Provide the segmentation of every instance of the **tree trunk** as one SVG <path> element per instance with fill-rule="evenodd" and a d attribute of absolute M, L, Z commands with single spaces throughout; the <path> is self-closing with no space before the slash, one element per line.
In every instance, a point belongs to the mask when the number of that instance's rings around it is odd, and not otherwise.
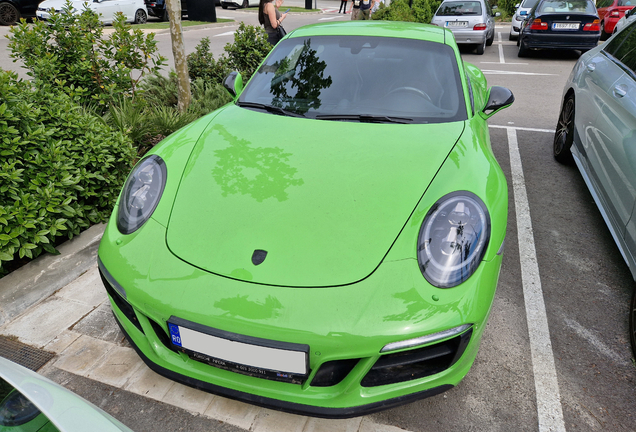
<path fill-rule="evenodd" d="M 181 7 L 180 0 L 166 0 L 166 4 L 169 17 L 172 47 L 178 83 L 178 108 L 180 112 L 185 112 L 189 106 L 191 101 L 191 93 L 189 76 L 182 32 L 181 17 L 182 12 Z"/>

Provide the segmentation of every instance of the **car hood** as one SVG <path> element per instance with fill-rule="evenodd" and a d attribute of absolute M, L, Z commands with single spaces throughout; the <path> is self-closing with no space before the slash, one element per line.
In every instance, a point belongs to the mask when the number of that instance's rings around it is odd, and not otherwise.
<path fill-rule="evenodd" d="M 378 124 L 300 119 L 263 113 L 230 105 L 216 116 L 196 144 L 184 171 L 174 203 L 167 229 L 167 246 L 176 256 L 195 266 L 222 276 L 258 283 L 294 287 L 315 287 L 344 285 L 364 279 L 380 264 L 464 129 L 464 122 L 421 125 Z M 413 245 L 415 257 L 416 238 Z"/>

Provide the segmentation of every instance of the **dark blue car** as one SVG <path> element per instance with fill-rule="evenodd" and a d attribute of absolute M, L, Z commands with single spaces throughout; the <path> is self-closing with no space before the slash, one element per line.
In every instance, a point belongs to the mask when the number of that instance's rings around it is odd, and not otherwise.
<path fill-rule="evenodd" d="M 530 49 L 551 49 L 587 51 L 597 46 L 601 33 L 600 22 L 595 3 L 591 0 L 540 0 L 532 9 L 522 23 L 520 33 L 517 41 L 519 58 L 527 55 Z"/>

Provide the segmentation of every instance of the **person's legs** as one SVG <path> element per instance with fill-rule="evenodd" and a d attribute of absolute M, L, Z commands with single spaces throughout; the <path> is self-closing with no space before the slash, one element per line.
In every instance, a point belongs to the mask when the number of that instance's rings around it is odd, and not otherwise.
<path fill-rule="evenodd" d="M 367 10 L 360 10 L 359 15 L 359 20 L 369 20 L 370 18 L 370 13 L 369 15 L 370 9 L 365 9 Z"/>
<path fill-rule="evenodd" d="M 360 9 L 358 8 L 352 8 L 351 15 L 351 20 L 358 20 L 359 13 Z"/>
<path fill-rule="evenodd" d="M 346 2 L 345 0 L 341 0 L 341 2 L 340 6 L 339 11 L 338 13 L 342 13 L 343 9 L 343 7 L 344 7 L 346 11 Z"/>

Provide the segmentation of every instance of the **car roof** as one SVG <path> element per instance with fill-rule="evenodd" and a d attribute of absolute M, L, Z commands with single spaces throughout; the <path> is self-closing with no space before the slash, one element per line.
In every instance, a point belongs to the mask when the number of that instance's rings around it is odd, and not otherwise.
<path fill-rule="evenodd" d="M 357 36 L 370 36 L 391 37 L 413 39 L 429 41 L 441 43 L 445 43 L 448 31 L 450 36 L 450 31 L 440 27 L 426 24 L 394 21 L 364 21 L 349 21 L 329 23 L 321 23 L 304 26 L 293 31 L 288 36 L 293 37 L 322 36 L 340 35 Z"/>

